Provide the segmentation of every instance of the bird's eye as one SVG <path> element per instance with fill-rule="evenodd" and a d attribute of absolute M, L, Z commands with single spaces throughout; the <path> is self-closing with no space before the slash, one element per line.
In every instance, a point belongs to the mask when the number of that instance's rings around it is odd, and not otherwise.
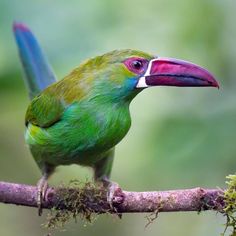
<path fill-rule="evenodd" d="M 134 57 L 133 57 L 126 59 L 124 62 L 125 66 L 132 72 L 138 75 L 142 75 L 145 71 L 147 67 L 148 63 L 148 62 L 149 61 L 144 58 Z"/>
<path fill-rule="evenodd" d="M 140 70 L 143 66 L 143 64 L 141 60 L 136 60 L 132 62 L 132 67 L 136 70 Z"/>

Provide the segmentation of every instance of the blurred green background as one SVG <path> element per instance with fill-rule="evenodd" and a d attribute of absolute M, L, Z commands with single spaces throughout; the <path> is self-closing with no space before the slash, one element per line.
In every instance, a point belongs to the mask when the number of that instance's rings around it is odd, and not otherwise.
<path fill-rule="evenodd" d="M 109 0 L 34 1 L 26 0 L 0 0 L 0 103 L 1 107 L 0 124 L 0 180 L 20 183 L 35 184 L 40 177 L 40 173 L 24 142 L 24 114 L 29 100 L 22 79 L 22 73 L 11 28 L 13 20 L 25 22 L 35 33 L 60 79 L 84 59 L 115 49 L 126 48 L 138 49 L 159 55 L 189 60 L 207 68 L 216 75 L 221 85 L 220 90 L 208 88 L 154 88 L 145 90 L 130 104 L 133 121 L 131 130 L 117 147 L 112 176 L 112 180 L 117 182 L 125 189 L 139 191 L 176 189 L 200 186 L 205 187 L 224 187 L 225 175 L 235 172 L 236 158 L 236 43 L 236 2 L 232 0 L 168 0 L 148 0 L 144 1 L 132 0 L 113 1 Z M 145 214 L 124 214 L 122 221 L 107 215 L 102 216 L 91 226 L 84 227 L 82 222 L 68 224 L 66 232 L 57 232 L 57 235 L 67 236 L 82 235 L 127 235 L 131 236 L 148 235 L 183 235 L 200 236 L 219 235 L 223 230 L 224 219 L 220 215 L 213 212 L 204 212 L 199 215 L 195 213 L 162 213 L 152 225 L 145 229 Z M 37 217 L 37 209 L 0 204 L 0 235 L 8 236 L 23 235 L 45 235 L 46 231 L 39 225 L 45 221 L 46 210 L 43 217 Z M 53 185 L 76 178 L 83 179 L 92 177 L 89 170 L 76 166 L 60 167 L 49 182 Z"/>

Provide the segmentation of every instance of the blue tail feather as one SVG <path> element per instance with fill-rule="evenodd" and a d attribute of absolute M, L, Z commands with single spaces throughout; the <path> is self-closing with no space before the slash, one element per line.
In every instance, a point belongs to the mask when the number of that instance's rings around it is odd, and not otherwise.
<path fill-rule="evenodd" d="M 15 37 L 19 52 L 20 57 L 25 75 L 24 79 L 28 89 L 30 99 L 34 97 L 51 84 L 56 82 L 56 78 L 46 58 L 43 53 L 41 48 L 35 37 L 32 33 L 28 27 L 21 23 L 14 23 L 13 28 Z"/>

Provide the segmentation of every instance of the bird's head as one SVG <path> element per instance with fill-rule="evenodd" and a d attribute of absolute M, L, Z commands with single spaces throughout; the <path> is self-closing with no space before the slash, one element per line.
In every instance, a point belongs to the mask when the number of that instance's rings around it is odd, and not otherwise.
<path fill-rule="evenodd" d="M 83 73 L 88 74 L 90 78 L 95 78 L 91 80 L 92 85 L 93 83 L 91 92 L 97 97 L 101 96 L 110 100 L 121 101 L 131 101 L 134 96 L 147 87 L 158 86 L 169 86 L 192 87 L 219 87 L 218 83 L 208 71 L 194 64 L 185 61 L 174 59 L 157 57 L 140 51 L 132 50 L 116 50 L 89 60 L 82 65 Z"/>

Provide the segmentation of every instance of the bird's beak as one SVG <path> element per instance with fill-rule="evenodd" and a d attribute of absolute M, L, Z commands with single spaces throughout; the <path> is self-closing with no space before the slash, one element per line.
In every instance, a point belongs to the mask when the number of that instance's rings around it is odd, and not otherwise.
<path fill-rule="evenodd" d="M 208 71 L 201 67 L 192 63 L 180 60 L 169 58 L 155 58 L 149 62 L 148 67 L 144 75 L 140 77 L 138 82 L 136 86 L 138 88 L 143 88 L 151 86 L 168 86 L 191 87 L 201 87 L 206 86 L 211 87 L 215 87 L 219 88 L 219 85 L 215 78 Z"/>

